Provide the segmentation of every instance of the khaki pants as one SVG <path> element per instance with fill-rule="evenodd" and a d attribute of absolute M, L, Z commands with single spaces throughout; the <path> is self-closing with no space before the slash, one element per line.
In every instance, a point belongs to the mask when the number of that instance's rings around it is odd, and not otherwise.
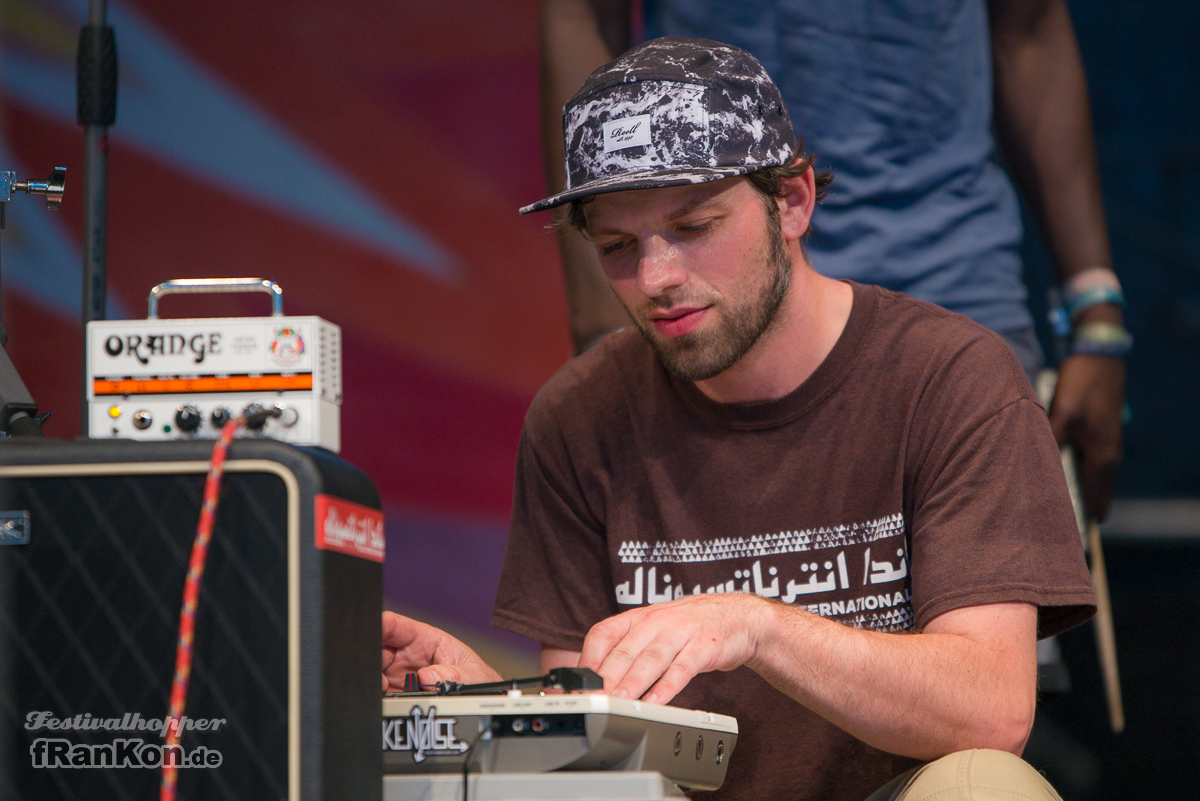
<path fill-rule="evenodd" d="M 871 795 L 866 801 L 1060 801 L 1059 796 L 1045 779 L 1025 761 L 1009 753 L 995 750 L 969 750 L 951 754 L 900 775 Z"/>

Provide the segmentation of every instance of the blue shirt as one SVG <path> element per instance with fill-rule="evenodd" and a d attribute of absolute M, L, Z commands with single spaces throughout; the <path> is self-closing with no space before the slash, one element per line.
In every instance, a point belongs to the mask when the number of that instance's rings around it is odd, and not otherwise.
<path fill-rule="evenodd" d="M 985 0 L 646 0 L 648 34 L 705 37 L 742 47 L 756 56 L 779 85 L 797 130 L 823 165 L 833 167 L 835 178 L 826 201 L 817 208 L 806 249 L 815 268 L 823 274 L 882 285 L 957 311 L 996 331 L 1007 332 L 1031 326 L 1019 252 L 1023 233 L 1016 194 L 1005 172 L 993 161 L 991 53 Z"/>

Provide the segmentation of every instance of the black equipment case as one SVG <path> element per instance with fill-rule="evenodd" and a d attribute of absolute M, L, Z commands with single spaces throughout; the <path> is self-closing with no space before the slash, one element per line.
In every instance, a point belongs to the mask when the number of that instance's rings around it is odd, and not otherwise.
<path fill-rule="evenodd" d="M 99 746 L 132 736 L 161 745 L 163 735 L 137 726 L 167 716 L 183 588 L 213 443 L 10 439 L 0 443 L 0 799 L 157 799 L 160 769 L 36 767 L 31 745 L 41 737 Z M 202 747 L 220 752 L 220 766 L 179 770 L 179 799 L 380 799 L 381 790 L 379 650 L 382 570 L 380 561 L 322 547 L 329 509 L 359 511 L 382 543 L 379 496 L 367 476 L 329 452 L 261 439 L 236 440 L 230 449 L 196 619 L 193 665 L 185 715 L 192 720 L 224 720 L 217 730 L 183 732 L 184 750 Z M 48 713 L 61 729 L 30 729 Z"/>

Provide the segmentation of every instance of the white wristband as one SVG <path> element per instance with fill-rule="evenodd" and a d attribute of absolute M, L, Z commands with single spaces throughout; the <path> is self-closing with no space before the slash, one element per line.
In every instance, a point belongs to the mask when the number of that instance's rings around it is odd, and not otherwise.
<path fill-rule="evenodd" d="M 1068 302 L 1097 287 L 1104 287 L 1121 294 L 1121 285 L 1114 271 L 1109 268 L 1097 267 L 1085 270 L 1072 277 L 1063 288 L 1064 301 Z"/>

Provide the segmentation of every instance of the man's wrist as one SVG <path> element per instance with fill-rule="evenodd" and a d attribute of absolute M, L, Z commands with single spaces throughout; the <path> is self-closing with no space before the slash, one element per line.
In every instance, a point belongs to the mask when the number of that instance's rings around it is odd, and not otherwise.
<path fill-rule="evenodd" d="M 761 668 L 774 661 L 779 652 L 777 630 L 782 624 L 782 617 L 790 608 L 776 600 L 763 598 L 754 594 L 750 596 L 755 602 L 751 615 L 747 615 L 751 634 L 751 653 L 744 665 L 757 672 L 761 672 Z"/>
<path fill-rule="evenodd" d="M 1075 274 L 1062 287 L 1063 307 L 1051 313 L 1058 335 L 1070 338 L 1069 355 L 1103 356 L 1125 358 L 1132 348 L 1132 337 L 1125 328 L 1121 309 L 1124 303 L 1123 293 L 1115 272 L 1108 268 L 1091 268 Z"/>
<path fill-rule="evenodd" d="M 1104 303 L 1087 307 L 1076 314 L 1072 321 L 1075 328 L 1094 323 L 1105 323 L 1124 326 L 1123 314 L 1120 306 L 1112 303 Z"/>
<path fill-rule="evenodd" d="M 1104 322 L 1093 322 L 1075 327 L 1070 355 L 1108 356 L 1124 358 L 1129 354 L 1133 344 L 1133 339 L 1123 325 Z"/>
<path fill-rule="evenodd" d="M 789 652 L 806 649 L 802 642 L 808 637 L 813 623 L 820 625 L 829 622 L 799 607 L 786 604 L 779 600 L 750 596 L 757 601 L 750 623 L 752 635 L 752 656 L 745 662 L 746 666 L 763 676 L 776 675 L 786 670 L 781 663 L 781 659 L 785 660 Z"/>

